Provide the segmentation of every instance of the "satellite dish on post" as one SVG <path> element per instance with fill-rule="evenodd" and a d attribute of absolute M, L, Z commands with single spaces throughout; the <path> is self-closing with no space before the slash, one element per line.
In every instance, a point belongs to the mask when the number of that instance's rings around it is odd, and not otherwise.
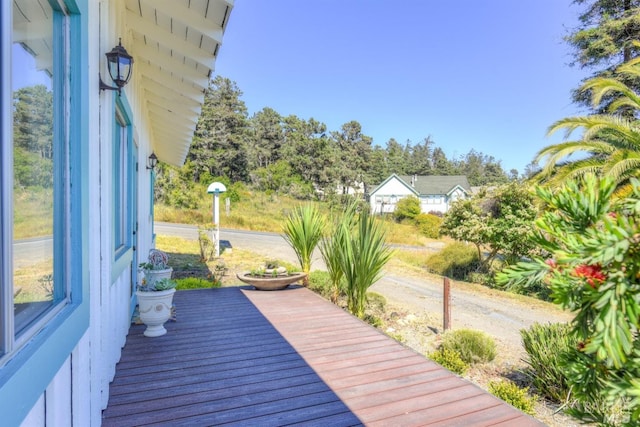
<path fill-rule="evenodd" d="M 219 182 L 213 182 L 208 186 L 207 193 L 209 194 L 213 194 L 213 221 L 215 229 L 216 234 L 214 238 L 216 251 L 216 257 L 219 257 L 220 253 L 219 240 L 220 235 L 219 228 L 219 194 L 225 192 L 226 192 L 226 186 Z"/>

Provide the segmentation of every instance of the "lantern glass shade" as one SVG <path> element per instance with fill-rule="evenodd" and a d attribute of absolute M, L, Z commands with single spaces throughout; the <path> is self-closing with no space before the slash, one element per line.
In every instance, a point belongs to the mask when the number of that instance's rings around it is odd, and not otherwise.
<path fill-rule="evenodd" d="M 105 54 L 107 58 L 109 74 L 111 79 L 118 88 L 124 87 L 128 82 L 131 76 L 133 59 L 127 52 L 125 48 L 122 46 L 120 41 L 118 46 L 114 47 L 111 51 Z"/>

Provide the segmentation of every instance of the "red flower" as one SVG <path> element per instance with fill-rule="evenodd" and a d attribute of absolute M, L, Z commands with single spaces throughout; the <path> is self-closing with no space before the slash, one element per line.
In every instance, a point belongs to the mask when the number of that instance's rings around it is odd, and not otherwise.
<path fill-rule="evenodd" d="M 557 268 L 557 264 L 556 260 L 552 258 L 549 258 L 545 260 L 545 264 L 547 264 L 553 270 L 555 270 Z"/>
<path fill-rule="evenodd" d="M 602 271 L 602 267 L 598 264 L 594 265 L 590 265 L 582 264 L 574 268 L 573 274 L 578 277 L 582 278 L 586 278 L 587 283 L 594 289 L 602 282 L 606 279 L 606 275 Z"/>

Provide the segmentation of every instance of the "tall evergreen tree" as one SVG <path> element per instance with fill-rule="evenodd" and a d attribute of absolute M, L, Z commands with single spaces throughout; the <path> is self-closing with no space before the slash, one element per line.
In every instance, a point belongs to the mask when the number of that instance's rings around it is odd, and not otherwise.
<path fill-rule="evenodd" d="M 22 88 L 14 92 L 13 99 L 14 112 L 13 117 L 14 167 L 15 185 L 25 187 L 30 186 L 51 187 L 53 183 L 53 93 L 43 85 L 35 85 Z"/>
<path fill-rule="evenodd" d="M 249 121 L 251 133 L 247 140 L 247 146 L 248 168 L 251 170 L 262 167 L 266 167 L 280 159 L 280 148 L 283 142 L 284 138 L 282 123 L 282 117 L 274 110 L 266 106 L 259 112 L 255 114 Z"/>
<path fill-rule="evenodd" d="M 248 181 L 246 140 L 248 127 L 247 110 L 244 102 L 240 99 L 242 93 L 236 84 L 227 78 L 217 76 L 210 84 L 205 94 L 205 99 L 201 114 L 195 131 L 193 141 L 187 158 L 193 165 L 194 180 L 199 181 L 202 174 L 206 172 L 210 176 L 226 176 L 232 181 Z"/>
<path fill-rule="evenodd" d="M 351 121 L 342 125 L 341 130 L 337 132 L 332 132 L 332 137 L 337 144 L 340 158 L 339 183 L 345 192 L 347 188 L 361 182 L 368 182 L 369 159 L 371 151 L 372 138 L 363 134 L 361 125 L 356 121 Z"/>
<path fill-rule="evenodd" d="M 567 42 L 574 48 L 572 65 L 577 65 L 585 69 L 592 70 L 593 74 L 585 80 L 595 77 L 614 77 L 620 79 L 632 89 L 640 89 L 640 80 L 616 75 L 615 70 L 618 66 L 638 56 L 640 50 L 633 44 L 634 40 L 640 40 L 640 0 L 574 0 L 574 4 L 584 7 L 579 17 L 580 23 L 576 29 L 566 37 Z M 587 107 L 593 107 L 590 103 L 591 93 L 578 90 L 574 90 L 573 97 L 575 101 Z M 596 112 L 604 112 L 614 98 L 612 94 L 600 104 L 601 109 Z"/>
<path fill-rule="evenodd" d="M 428 137 L 424 138 L 422 142 L 410 147 L 410 150 L 408 162 L 408 167 L 407 174 L 427 175 L 431 175 L 433 171 L 431 155 L 432 153 L 432 147 L 435 144 L 429 135 Z"/>
<path fill-rule="evenodd" d="M 312 118 L 307 121 L 292 115 L 284 118 L 284 142 L 282 146 L 282 158 L 289 162 L 293 171 L 305 181 L 314 185 L 317 189 L 325 191 L 334 186 L 337 178 L 337 151 L 331 140 L 326 135 L 326 125 Z"/>

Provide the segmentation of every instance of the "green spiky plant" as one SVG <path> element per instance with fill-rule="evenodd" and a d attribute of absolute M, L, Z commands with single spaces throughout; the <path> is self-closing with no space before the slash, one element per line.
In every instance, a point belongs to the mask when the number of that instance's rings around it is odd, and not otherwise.
<path fill-rule="evenodd" d="M 331 282 L 331 293 L 330 298 L 333 303 L 337 303 L 339 296 L 343 292 L 342 285 L 342 280 L 344 276 L 340 259 L 341 253 L 340 248 L 344 246 L 346 241 L 350 236 L 350 230 L 352 230 L 355 223 L 357 208 L 357 203 L 352 203 L 345 208 L 333 221 L 333 228 L 329 235 L 322 238 L 319 248 L 326 266 Z"/>
<path fill-rule="evenodd" d="M 310 271 L 313 252 L 318 245 L 322 237 L 325 227 L 326 221 L 324 217 L 314 205 L 309 204 L 294 209 L 287 218 L 283 227 L 284 237 L 296 254 L 303 272 L 307 274 L 303 280 L 303 285 L 308 286 L 308 275 Z"/>
<path fill-rule="evenodd" d="M 342 232 L 349 236 L 338 249 L 341 269 L 346 281 L 347 303 L 349 312 L 363 319 L 366 303 L 366 291 L 381 277 L 383 268 L 394 253 L 385 241 L 386 233 L 381 223 L 377 221 L 366 209 L 358 215 L 355 230 L 351 230 L 348 223 L 341 223 Z"/>

